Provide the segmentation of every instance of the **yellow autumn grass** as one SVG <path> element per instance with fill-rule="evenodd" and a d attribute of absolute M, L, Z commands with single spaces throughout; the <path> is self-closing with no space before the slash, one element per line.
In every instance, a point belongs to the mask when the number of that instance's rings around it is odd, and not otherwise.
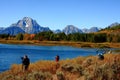
<path fill-rule="evenodd" d="M 59 45 L 63 45 L 67 46 L 68 44 L 68 46 L 81 47 L 91 47 L 95 48 L 106 47 L 119 48 L 120 48 L 120 43 L 108 43 L 110 42 L 99 43 L 85 42 L 81 42 L 77 41 L 79 42 L 69 41 L 45 41 L 31 40 L 20 40 L 22 41 L 18 40 L 10 40 L 0 39 L 0 43 L 7 44 L 23 44 L 36 45 L 42 45 L 47 46 L 45 45 L 50 46 Z"/>
<path fill-rule="evenodd" d="M 13 64 L 11 67 L 11 69 L 7 71 L 0 74 L 0 79 L 9 80 L 19 80 L 18 77 L 23 77 L 23 80 L 32 80 L 32 79 L 36 80 L 40 80 L 44 77 L 45 78 L 43 80 L 60 80 L 61 77 L 61 80 L 104 80 L 120 80 L 120 53 L 116 53 L 118 54 L 105 54 L 104 56 L 104 60 L 100 60 L 99 61 L 98 56 L 79 57 L 72 59 L 60 60 L 59 63 L 57 63 L 54 61 L 38 61 L 34 63 L 31 63 L 29 67 L 29 70 L 25 72 L 22 71 L 21 67 L 22 65 Z M 6 77 L 6 75 L 10 75 Z M 42 76 L 44 76 L 43 77 L 39 77 Z"/>

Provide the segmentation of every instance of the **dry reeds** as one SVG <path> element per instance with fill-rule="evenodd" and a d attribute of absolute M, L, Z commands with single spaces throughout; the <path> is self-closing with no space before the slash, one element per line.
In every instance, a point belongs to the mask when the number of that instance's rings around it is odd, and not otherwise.
<path fill-rule="evenodd" d="M 28 71 L 24 72 L 22 71 L 21 66 L 21 65 L 14 64 L 12 65 L 10 70 L 7 71 L 0 74 L 0 79 L 3 80 L 120 80 L 120 55 L 119 53 L 117 54 L 105 54 L 104 56 L 104 60 L 99 60 L 97 56 L 82 57 L 78 57 L 73 59 L 61 60 L 61 61 L 57 63 L 54 61 L 40 61 L 33 63 L 30 64 L 29 69 Z"/>

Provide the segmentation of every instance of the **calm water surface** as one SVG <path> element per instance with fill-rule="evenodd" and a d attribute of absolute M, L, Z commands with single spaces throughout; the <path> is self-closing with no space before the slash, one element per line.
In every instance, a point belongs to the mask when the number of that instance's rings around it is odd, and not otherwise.
<path fill-rule="evenodd" d="M 27 45 L 16 45 L 4 44 L 0 44 L 0 72 L 4 71 L 9 69 L 12 64 L 21 64 L 21 57 L 26 54 L 27 55 L 29 56 L 31 62 L 35 62 L 39 60 L 54 60 L 56 55 L 59 55 L 60 57 L 60 59 L 66 59 L 71 58 L 69 59 L 74 58 L 79 56 L 83 56 L 96 55 L 96 49 L 92 48 L 79 48 L 67 46 L 43 46 Z"/>

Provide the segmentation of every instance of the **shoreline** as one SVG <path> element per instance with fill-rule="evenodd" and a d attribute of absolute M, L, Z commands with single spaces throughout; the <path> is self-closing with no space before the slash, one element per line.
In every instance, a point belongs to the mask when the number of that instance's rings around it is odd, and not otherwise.
<path fill-rule="evenodd" d="M 22 41 L 16 40 L 0 40 L 0 43 L 3 44 L 18 44 L 31 45 L 46 46 L 57 46 L 55 45 L 60 46 L 70 46 L 84 48 L 120 48 L 120 43 L 110 43 L 106 42 L 102 43 L 98 43 L 84 42 L 80 42 L 66 41 L 45 41 L 31 40 L 32 41 L 28 40 L 20 40 Z"/>

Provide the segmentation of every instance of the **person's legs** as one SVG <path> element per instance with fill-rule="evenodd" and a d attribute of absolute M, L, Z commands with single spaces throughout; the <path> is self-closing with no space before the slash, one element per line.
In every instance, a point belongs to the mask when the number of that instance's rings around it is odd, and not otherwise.
<path fill-rule="evenodd" d="M 28 65 L 25 65 L 25 70 L 28 70 Z"/>
<path fill-rule="evenodd" d="M 25 69 L 25 65 L 22 65 L 22 70 L 24 73 Z"/>

